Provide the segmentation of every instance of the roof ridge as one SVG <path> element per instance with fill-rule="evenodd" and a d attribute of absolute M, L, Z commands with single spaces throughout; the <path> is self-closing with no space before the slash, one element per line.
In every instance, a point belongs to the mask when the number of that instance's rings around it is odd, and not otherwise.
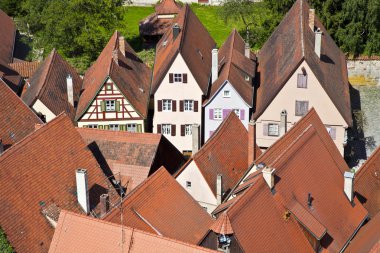
<path fill-rule="evenodd" d="M 304 29 L 303 25 L 304 27 L 303 16 L 303 0 L 301 0 L 300 3 L 300 23 L 301 41 L 302 57 L 305 57 L 304 40 Z"/>

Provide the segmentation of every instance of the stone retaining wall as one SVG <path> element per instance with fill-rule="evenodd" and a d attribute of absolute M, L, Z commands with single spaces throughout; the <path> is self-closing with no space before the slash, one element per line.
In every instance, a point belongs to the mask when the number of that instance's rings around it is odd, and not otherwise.
<path fill-rule="evenodd" d="M 380 60 L 366 60 L 359 59 L 355 60 L 347 60 L 347 62 L 348 74 L 349 78 L 362 76 L 367 79 L 372 80 L 378 85 L 380 85 Z"/>

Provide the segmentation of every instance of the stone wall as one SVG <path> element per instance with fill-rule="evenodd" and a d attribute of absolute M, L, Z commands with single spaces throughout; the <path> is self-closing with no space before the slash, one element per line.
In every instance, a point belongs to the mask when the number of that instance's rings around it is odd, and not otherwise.
<path fill-rule="evenodd" d="M 360 77 L 366 79 L 366 82 L 378 85 L 380 85 L 380 59 L 373 60 L 369 60 L 357 59 L 355 60 L 347 60 L 348 76 L 350 80 L 350 81 Z"/>

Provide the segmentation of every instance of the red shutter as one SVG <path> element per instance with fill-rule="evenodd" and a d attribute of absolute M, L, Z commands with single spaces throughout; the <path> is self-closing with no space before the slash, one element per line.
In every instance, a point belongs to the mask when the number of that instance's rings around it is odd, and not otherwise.
<path fill-rule="evenodd" d="M 184 73 L 183 76 L 183 83 L 187 83 L 187 74 Z"/>
<path fill-rule="evenodd" d="M 172 111 L 175 112 L 176 110 L 176 100 L 172 100 Z"/>
<path fill-rule="evenodd" d="M 185 125 L 181 125 L 181 136 L 185 136 Z"/>
<path fill-rule="evenodd" d="M 162 100 L 158 100 L 157 103 L 158 101 L 158 111 L 161 112 L 162 110 Z"/>
<path fill-rule="evenodd" d="M 194 101 L 194 112 L 198 112 L 198 101 Z"/>
<path fill-rule="evenodd" d="M 184 110 L 184 101 L 182 100 L 180 100 L 180 112 L 183 112 Z"/>
<path fill-rule="evenodd" d="M 160 134 L 161 132 L 161 125 L 157 125 L 157 133 Z"/>
<path fill-rule="evenodd" d="M 173 75 L 171 72 L 169 75 L 169 83 L 173 83 Z"/>
<path fill-rule="evenodd" d="M 176 125 L 171 125 L 171 134 L 172 136 L 176 136 Z"/>
<path fill-rule="evenodd" d="M 263 134 L 264 136 L 268 136 L 268 124 L 263 124 Z"/>

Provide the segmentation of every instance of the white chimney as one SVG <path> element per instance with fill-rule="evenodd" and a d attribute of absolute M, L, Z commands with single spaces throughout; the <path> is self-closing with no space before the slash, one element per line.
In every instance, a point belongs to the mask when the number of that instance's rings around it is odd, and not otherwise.
<path fill-rule="evenodd" d="M 248 58 L 250 58 L 250 48 L 249 43 L 245 43 L 245 56 Z"/>
<path fill-rule="evenodd" d="M 354 184 L 354 173 L 345 171 L 347 172 L 344 173 L 344 191 L 350 202 L 354 201 L 353 200 L 354 194 L 353 196 L 354 188 L 353 190 Z"/>
<path fill-rule="evenodd" d="M 3 153 L 5 148 L 4 149 L 4 145 L 1 138 L 0 140 L 0 155 Z"/>
<path fill-rule="evenodd" d="M 76 174 L 77 196 L 78 202 L 87 215 L 90 211 L 89 195 L 88 186 L 88 177 L 87 170 L 85 169 L 78 169 L 77 168 L 76 173 Z"/>
<path fill-rule="evenodd" d="M 217 205 L 220 205 L 222 201 L 222 175 L 220 174 L 217 175 L 216 184 L 216 191 L 217 201 Z"/>
<path fill-rule="evenodd" d="M 282 110 L 280 114 L 280 136 L 284 135 L 287 131 L 287 112 L 286 110 Z"/>
<path fill-rule="evenodd" d="M 68 101 L 74 108 L 74 101 L 73 86 L 73 82 L 72 78 L 70 74 L 68 74 L 67 78 L 66 76 L 67 90 Z"/>
<path fill-rule="evenodd" d="M 125 56 L 125 38 L 122 36 L 120 36 L 119 39 L 119 49 L 124 56 Z"/>
<path fill-rule="evenodd" d="M 218 76 L 218 49 L 212 49 L 212 67 L 211 72 L 212 78 L 211 83 L 213 83 L 217 80 Z"/>
<path fill-rule="evenodd" d="M 320 29 L 319 27 L 315 32 L 315 52 L 317 55 L 319 59 L 321 56 L 321 50 L 322 34 L 323 34 L 321 30 Z"/>
<path fill-rule="evenodd" d="M 193 124 L 192 127 L 192 156 L 194 156 L 198 151 L 200 147 L 200 128 L 199 124 Z"/>
<path fill-rule="evenodd" d="M 309 9 L 309 25 L 310 29 L 314 32 L 315 20 L 315 9 Z"/>
<path fill-rule="evenodd" d="M 274 186 L 274 175 L 275 169 L 273 168 L 265 167 L 262 171 L 263 177 L 266 182 L 268 185 L 271 190 Z"/>

